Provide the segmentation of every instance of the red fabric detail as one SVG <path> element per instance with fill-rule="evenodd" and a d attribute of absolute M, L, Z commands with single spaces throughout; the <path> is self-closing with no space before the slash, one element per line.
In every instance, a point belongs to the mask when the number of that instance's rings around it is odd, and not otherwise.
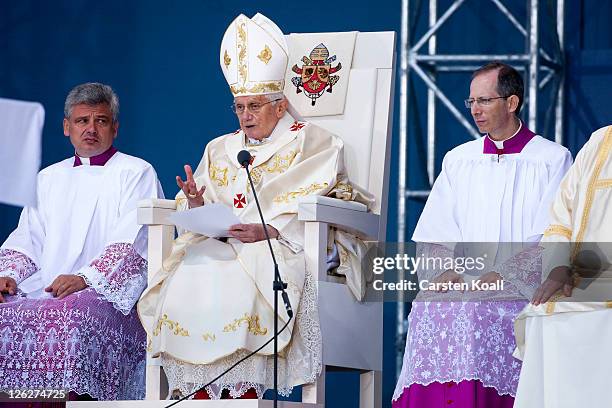
<path fill-rule="evenodd" d="M 246 198 L 243 194 L 239 193 L 237 193 L 234 198 L 233 203 L 234 203 L 234 207 L 239 209 L 244 208 L 245 205 L 246 207 Z"/>
<path fill-rule="evenodd" d="M 250 389 L 237 399 L 257 399 L 257 393 L 254 388 L 250 388 Z M 194 395 L 194 399 L 201 400 L 209 400 L 210 398 L 208 394 L 205 390 L 200 390 Z M 229 390 L 225 389 L 222 393 L 222 399 L 232 399 L 229 394 Z"/>
<path fill-rule="evenodd" d="M 305 123 L 301 123 L 301 122 L 296 121 L 291 125 L 290 130 L 296 132 L 294 131 L 298 131 L 301 129 L 305 126 Z"/>

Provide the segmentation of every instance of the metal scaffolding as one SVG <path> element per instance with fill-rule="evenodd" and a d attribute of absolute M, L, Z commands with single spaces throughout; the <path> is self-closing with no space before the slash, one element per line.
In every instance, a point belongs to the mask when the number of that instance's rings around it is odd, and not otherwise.
<path fill-rule="evenodd" d="M 556 0 L 556 25 L 551 25 L 550 32 L 555 41 L 555 50 L 547 52 L 543 49 L 540 39 L 540 20 L 538 0 L 527 0 L 527 21 L 523 25 L 500 0 L 490 0 L 501 13 L 487 18 L 493 19 L 497 17 L 506 18 L 525 40 L 525 51 L 520 54 L 461 54 L 445 55 L 437 54 L 437 40 L 444 41 L 443 37 L 438 38 L 440 29 L 462 5 L 471 0 L 456 0 L 438 17 L 438 0 L 429 0 L 428 18 L 428 30 L 414 41 L 409 41 L 409 32 L 410 0 L 402 0 L 401 26 L 400 109 L 399 174 L 397 236 L 400 250 L 403 249 L 406 232 L 406 203 L 408 199 L 427 197 L 431 190 L 411 190 L 408 186 L 407 162 L 409 142 L 409 137 L 423 137 L 419 135 L 407 135 L 409 72 L 413 72 L 415 77 L 424 82 L 427 89 L 427 157 L 426 170 L 430 188 L 435 180 L 436 134 L 436 98 L 446 107 L 454 118 L 475 138 L 482 137 L 477 130 L 448 98 L 437 82 L 437 76 L 447 72 L 472 72 L 487 61 L 498 60 L 511 63 L 518 69 L 526 73 L 526 94 L 527 119 L 528 127 L 537 133 L 538 117 L 538 94 L 547 87 L 554 86 L 554 133 L 556 143 L 562 143 L 564 94 L 563 86 L 564 66 L 564 0 Z M 397 308 L 396 352 L 396 378 L 400 374 L 407 328 L 405 299 L 401 293 Z M 427 42 L 427 53 L 421 52 Z"/>

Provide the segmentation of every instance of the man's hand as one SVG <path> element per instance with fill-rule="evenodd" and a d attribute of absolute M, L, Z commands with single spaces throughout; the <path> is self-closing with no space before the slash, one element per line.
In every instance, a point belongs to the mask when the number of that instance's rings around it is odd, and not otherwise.
<path fill-rule="evenodd" d="M 480 283 L 485 283 L 489 284 L 489 283 L 493 284 L 499 281 L 501 281 L 504 279 L 497 272 L 491 271 L 481 276 L 478 280 L 480 280 Z"/>
<path fill-rule="evenodd" d="M 570 268 L 566 266 L 559 266 L 552 270 L 547 278 L 539 287 L 536 291 L 532 299 L 531 303 L 536 306 L 542 303 L 546 303 L 554 293 L 561 289 L 564 296 L 571 297 L 573 286 L 573 281 Z"/>
<path fill-rule="evenodd" d="M 0 277 L 0 303 L 3 303 L 5 301 L 3 295 L 2 297 L 2 293 L 8 293 L 9 295 L 13 295 L 16 293 L 17 287 L 16 281 L 13 278 L 9 277 Z"/>
<path fill-rule="evenodd" d="M 66 297 L 71 294 L 84 289 L 88 286 L 85 281 L 81 276 L 73 275 L 60 275 L 44 290 L 47 292 L 51 292 L 53 296 L 59 298 L 57 299 L 62 299 Z"/>
<path fill-rule="evenodd" d="M 447 270 L 438 276 L 434 279 L 434 283 L 444 283 L 448 282 L 453 283 L 461 283 L 465 282 L 461 275 L 452 270 Z M 436 290 L 436 292 L 441 292 L 446 294 L 447 290 Z"/>
<path fill-rule="evenodd" d="M 183 181 L 180 176 L 176 176 L 176 181 L 178 186 L 183 192 L 187 198 L 189 204 L 189 208 L 201 207 L 204 203 L 203 195 L 206 188 L 204 185 L 199 191 L 193 177 L 193 173 L 191 168 L 189 165 L 185 165 L 184 168 L 186 176 L 186 181 Z"/>
<path fill-rule="evenodd" d="M 251 243 L 260 241 L 265 240 L 265 233 L 262 224 L 237 224 L 231 226 L 229 230 L 230 236 L 235 238 L 239 240 L 244 243 Z M 271 239 L 277 238 L 279 234 L 277 230 L 273 226 L 267 225 L 268 233 Z"/>

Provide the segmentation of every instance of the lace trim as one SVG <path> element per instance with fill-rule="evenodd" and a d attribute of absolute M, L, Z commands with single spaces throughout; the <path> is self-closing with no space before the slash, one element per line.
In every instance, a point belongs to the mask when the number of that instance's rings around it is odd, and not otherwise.
<path fill-rule="evenodd" d="M 147 262 L 135 250 L 131 244 L 122 243 L 108 245 L 100 257 L 91 262 L 90 266 L 81 269 L 75 274 L 84 278 L 88 285 L 124 315 L 128 315 L 130 311 L 135 305 L 147 284 Z"/>
<path fill-rule="evenodd" d="M 36 300 L 32 299 L 17 299 L 0 305 L 0 389 L 48 388 L 63 389 L 105 400 L 119 399 L 124 400 L 143 399 L 145 389 L 145 334 L 135 311 L 124 317 L 107 302 L 99 298 L 93 289 L 87 288 L 63 300 L 53 299 Z"/>
<path fill-rule="evenodd" d="M 516 347 L 513 330 L 513 322 L 527 301 L 514 301 L 424 302 L 413 302 L 413 306 L 408 318 L 408 331 L 402 368 L 394 394 L 393 399 L 398 399 L 404 389 L 414 383 L 428 385 L 434 382 L 444 383 L 452 381 L 479 380 L 486 386 L 495 388 L 500 395 L 515 395 L 520 373 L 521 363 L 511 355 Z"/>
<path fill-rule="evenodd" d="M 20 252 L 8 249 L 0 249 L 0 276 L 13 278 L 16 282 L 18 284 L 38 271 L 36 264 L 27 256 Z"/>
<path fill-rule="evenodd" d="M 481 378 L 477 376 L 464 376 L 466 377 L 461 377 L 434 379 L 430 381 L 413 381 L 409 383 L 404 385 L 401 389 L 397 388 L 396 389 L 393 395 L 392 400 L 394 402 L 398 400 L 406 389 L 408 389 L 411 385 L 415 384 L 423 386 L 428 386 L 436 382 L 443 384 L 451 382 L 459 383 L 463 381 L 479 381 L 482 383 L 483 387 L 487 387 L 495 389 L 499 396 L 510 396 L 515 398 L 517 394 L 510 391 L 501 391 L 495 384 L 487 382 Z"/>
<path fill-rule="evenodd" d="M 311 274 L 307 271 L 301 300 L 296 317 L 292 339 L 287 348 L 279 353 L 279 395 L 290 396 L 294 385 L 314 382 L 322 370 L 322 339 L 318 316 L 316 285 Z M 234 399 L 241 396 L 251 387 L 256 389 L 258 398 L 262 397 L 265 390 L 273 387 L 273 356 L 255 355 L 240 364 L 206 389 L 211 399 L 217 399 L 226 388 Z M 248 354 L 248 350 L 240 350 L 211 364 L 201 365 L 189 363 L 175 359 L 168 355 L 162 353 L 161 362 L 167 377 L 170 390 L 179 390 L 182 395 L 190 394 Z"/>
<path fill-rule="evenodd" d="M 542 256 L 543 248 L 539 246 L 532 246 L 518 253 L 509 259 L 500 266 L 498 272 L 502 278 L 512 283 L 526 299 L 531 299 L 541 281 L 542 265 Z"/>
<path fill-rule="evenodd" d="M 451 258 L 455 258 L 454 251 L 440 244 L 417 242 L 416 245 L 416 255 L 422 254 L 424 258 L 435 258 L 440 259 Z M 432 281 L 441 274 L 445 272 L 445 269 L 439 269 L 435 268 L 419 268 L 417 275 L 420 280 L 425 280 Z"/>

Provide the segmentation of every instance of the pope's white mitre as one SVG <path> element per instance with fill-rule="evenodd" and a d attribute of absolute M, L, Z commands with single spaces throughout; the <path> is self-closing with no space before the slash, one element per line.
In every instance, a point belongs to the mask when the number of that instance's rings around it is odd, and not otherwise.
<path fill-rule="evenodd" d="M 276 24 L 266 17 L 258 13 L 251 19 L 241 14 L 228 27 L 223 37 L 220 52 L 220 66 L 234 96 L 260 95 L 274 93 L 283 91 L 285 73 L 288 61 L 288 47 L 283 34 Z"/>

